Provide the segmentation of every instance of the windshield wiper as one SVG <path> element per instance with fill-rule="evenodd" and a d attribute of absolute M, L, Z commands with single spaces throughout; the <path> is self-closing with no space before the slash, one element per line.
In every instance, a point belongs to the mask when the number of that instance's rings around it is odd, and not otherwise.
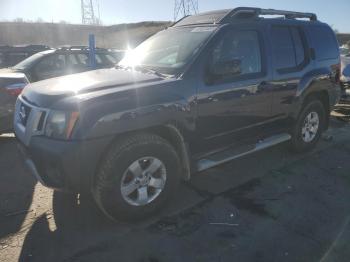
<path fill-rule="evenodd" d="M 133 69 L 137 71 L 139 71 L 145 73 L 151 73 L 163 78 L 168 78 L 172 76 L 172 75 L 165 74 L 161 73 L 156 70 L 146 66 L 143 66 L 139 65 L 134 67 L 128 66 L 122 66 L 117 64 L 116 66 L 115 64 L 115 68 L 118 69 L 126 70 Z"/>
<path fill-rule="evenodd" d="M 153 69 L 149 67 L 143 66 L 138 66 L 134 67 L 134 69 L 142 72 L 146 72 L 151 73 L 163 78 L 165 77 L 166 78 L 170 77 L 170 75 L 163 74 L 154 69 Z"/>

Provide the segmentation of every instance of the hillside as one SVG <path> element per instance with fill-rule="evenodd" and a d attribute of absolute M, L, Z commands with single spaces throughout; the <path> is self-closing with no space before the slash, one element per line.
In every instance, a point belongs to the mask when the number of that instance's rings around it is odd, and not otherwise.
<path fill-rule="evenodd" d="M 134 46 L 141 42 L 148 37 L 169 25 L 170 25 L 170 22 L 143 22 L 131 24 L 124 24 L 109 26 L 98 26 L 80 25 L 66 24 L 44 23 L 27 23 L 5 22 L 0 22 L 0 45 L 42 44 L 54 47 L 65 45 L 87 45 L 88 40 L 88 36 L 91 32 L 96 35 L 97 46 L 102 47 L 124 49 L 129 45 Z M 350 40 L 350 34 L 338 34 L 338 40 L 340 44 L 344 44 Z"/>
<path fill-rule="evenodd" d="M 54 47 L 65 45 L 87 45 L 88 39 L 88 35 L 91 33 L 95 34 L 96 38 L 97 46 L 101 47 L 116 48 L 125 48 L 128 44 L 133 45 L 137 44 L 146 38 L 164 28 L 170 24 L 170 22 L 143 22 L 132 24 L 124 24 L 109 26 L 98 26 L 80 25 L 66 24 L 44 23 L 26 23 L 4 22 L 0 22 L 0 45 L 11 45 L 34 44 L 42 44 Z"/>

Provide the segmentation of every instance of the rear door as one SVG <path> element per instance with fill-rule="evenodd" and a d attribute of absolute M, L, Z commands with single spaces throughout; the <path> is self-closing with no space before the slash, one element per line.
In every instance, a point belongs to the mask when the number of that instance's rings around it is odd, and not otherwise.
<path fill-rule="evenodd" d="M 276 129 L 286 129 L 290 124 L 290 115 L 293 111 L 294 103 L 297 96 L 297 90 L 300 82 L 308 72 L 312 69 L 312 65 L 308 50 L 309 50 L 305 34 L 301 27 L 296 26 L 276 25 L 271 25 L 269 32 L 271 45 L 273 68 L 273 104 L 272 111 L 274 116 L 278 121 L 275 122 Z"/>

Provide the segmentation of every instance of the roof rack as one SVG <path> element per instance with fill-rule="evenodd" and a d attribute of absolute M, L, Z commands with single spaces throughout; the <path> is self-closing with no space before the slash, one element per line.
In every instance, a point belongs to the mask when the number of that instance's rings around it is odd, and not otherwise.
<path fill-rule="evenodd" d="M 240 7 L 235 9 L 234 9 L 225 16 L 221 21 L 222 22 L 228 22 L 232 20 L 232 19 L 241 18 L 256 18 L 262 15 L 278 15 L 283 16 L 287 19 L 291 19 L 304 18 L 310 19 L 310 21 L 317 21 L 317 15 L 313 13 L 309 13 L 297 12 L 280 10 L 270 9 L 265 9 L 246 7 Z"/>

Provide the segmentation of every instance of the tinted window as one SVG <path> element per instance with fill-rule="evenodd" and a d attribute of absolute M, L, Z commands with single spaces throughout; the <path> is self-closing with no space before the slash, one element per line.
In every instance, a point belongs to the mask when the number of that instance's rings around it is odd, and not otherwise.
<path fill-rule="evenodd" d="M 97 54 L 95 55 L 96 63 L 99 65 L 103 64 L 103 59 L 102 61 L 101 55 Z"/>
<path fill-rule="evenodd" d="M 275 66 L 277 69 L 281 69 L 292 68 L 296 66 L 296 62 L 293 42 L 292 37 L 290 31 L 288 27 L 273 27 L 272 30 L 272 38 L 274 58 L 274 62 Z"/>
<path fill-rule="evenodd" d="M 65 56 L 63 55 L 53 54 L 55 55 L 50 55 L 45 57 L 35 66 L 34 70 L 37 80 L 41 80 L 55 77 L 63 75 L 65 71 L 65 64 L 66 66 Z"/>
<path fill-rule="evenodd" d="M 312 40 L 313 45 L 315 49 L 316 55 L 316 59 L 319 60 L 324 60 L 337 58 L 339 56 L 338 49 L 338 45 L 336 40 L 334 34 L 330 28 L 323 26 L 313 26 L 309 28 L 309 34 Z"/>
<path fill-rule="evenodd" d="M 116 54 L 114 54 L 114 56 L 110 54 L 106 54 L 106 58 L 110 63 L 114 64 L 118 63 L 119 60 L 121 60 L 122 56 L 117 57 L 119 56 Z"/>
<path fill-rule="evenodd" d="M 276 26 L 272 28 L 272 44 L 275 68 L 278 70 L 289 69 L 295 69 L 299 66 L 303 64 L 305 60 L 305 50 L 302 39 L 300 31 L 297 27 Z"/>
<path fill-rule="evenodd" d="M 291 28 L 290 28 L 292 35 L 294 43 L 295 50 L 296 64 L 297 66 L 300 65 L 304 62 L 305 58 L 305 51 L 302 40 L 300 32 L 297 28 L 293 27 Z"/>
<path fill-rule="evenodd" d="M 79 63 L 80 64 L 88 66 L 89 64 L 89 58 L 87 54 L 85 54 L 79 53 L 81 54 L 77 54 L 77 56 Z"/>
<path fill-rule="evenodd" d="M 102 53 L 98 54 L 96 54 L 96 58 L 97 64 L 99 64 L 105 66 L 111 66 L 117 63 L 116 59 L 112 56 L 108 54 Z"/>
<path fill-rule="evenodd" d="M 78 65 L 78 62 L 76 57 L 75 54 L 69 54 L 67 57 L 67 59 L 68 63 L 72 66 L 74 66 Z"/>
<path fill-rule="evenodd" d="M 240 61 L 241 75 L 248 74 L 256 73 L 260 73 L 262 70 L 260 49 L 258 33 L 254 31 L 239 31 L 228 33 L 217 45 L 213 50 L 212 59 L 212 67 L 220 63 L 238 60 Z"/>

